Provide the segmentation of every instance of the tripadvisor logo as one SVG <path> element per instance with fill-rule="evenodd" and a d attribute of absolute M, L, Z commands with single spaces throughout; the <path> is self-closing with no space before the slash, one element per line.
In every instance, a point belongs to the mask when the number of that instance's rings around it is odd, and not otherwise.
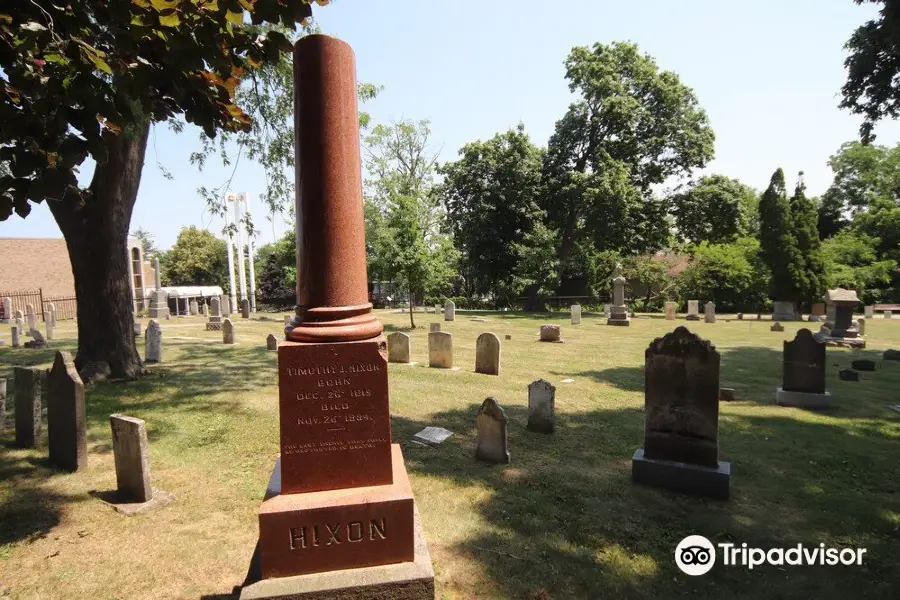
<path fill-rule="evenodd" d="M 815 565 L 827 566 L 846 565 L 862 565 L 866 548 L 826 548 L 824 542 L 808 548 L 801 544 L 788 548 L 772 548 L 767 550 L 751 547 L 744 543 L 739 546 L 733 543 L 720 543 L 715 545 L 704 536 L 692 535 L 683 539 L 675 548 L 675 561 L 680 570 L 688 575 L 695 576 L 702 575 L 710 571 L 716 562 L 716 545 L 721 551 L 722 565 L 727 566 L 742 566 L 749 569 L 766 564 L 777 566 L 788 565 L 792 566 Z"/>

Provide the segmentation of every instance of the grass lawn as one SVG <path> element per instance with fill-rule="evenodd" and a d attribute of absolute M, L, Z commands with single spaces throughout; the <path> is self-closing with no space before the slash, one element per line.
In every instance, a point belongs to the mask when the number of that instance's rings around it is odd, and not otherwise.
<path fill-rule="evenodd" d="M 636 317 L 629 328 L 609 327 L 595 315 L 585 315 L 581 326 L 571 326 L 566 315 L 534 317 L 517 314 L 480 313 L 488 322 L 471 322 L 474 313 L 459 311 L 451 324 L 434 315 L 416 314 L 418 329 L 409 331 L 409 315 L 379 311 L 387 330 L 410 332 L 414 365 L 389 365 L 393 441 L 401 443 L 432 555 L 438 598 L 594 598 L 898 598 L 900 591 L 900 415 L 887 406 L 900 403 L 900 363 L 881 361 L 883 349 L 900 347 L 900 321 L 868 320 L 867 351 L 828 349 L 827 387 L 837 408 L 824 413 L 774 406 L 774 393 L 781 380 L 781 344 L 807 323 L 786 323 L 784 333 L 770 332 L 767 320 L 687 324 L 721 351 L 721 386 L 736 388 L 737 401 L 720 404 L 719 457 L 732 463 L 732 500 L 723 503 L 631 485 L 630 458 L 643 441 L 643 353 L 651 340 L 686 322 Z M 0 597 L 121 599 L 160 598 L 226 599 L 243 579 L 257 535 L 256 511 L 278 451 L 276 353 L 265 351 L 265 336 L 281 331 L 282 315 L 249 322 L 236 318 L 237 346 L 223 346 L 220 332 L 205 332 L 202 317 L 163 321 L 164 361 L 140 382 L 102 382 L 87 388 L 89 468 L 74 475 L 48 469 L 45 446 L 35 451 L 13 449 L 12 416 L 0 437 Z M 674 547 L 688 534 L 762 548 L 818 545 L 868 548 L 863 566 L 726 567 L 719 564 L 705 577 L 684 576 L 673 563 Z M 176 502 L 154 512 L 129 517 L 114 513 L 96 495 L 116 488 L 108 415 L 121 412 L 147 420 L 153 486 L 176 494 Z M 485 396 L 495 396 L 509 415 L 510 466 L 490 466 L 474 461 L 474 416 Z M 527 432 L 527 384 L 540 377 L 556 384 L 557 430 L 551 437 Z M 50 366 L 55 349 L 75 350 L 75 323 L 60 323 L 50 350 L 0 348 L 0 377 L 12 378 L 12 365 Z M 427 323 L 438 320 L 454 337 L 455 372 L 427 368 Z M 501 376 L 474 374 L 475 340 L 484 331 L 494 331 L 502 341 Z M 837 371 L 857 356 L 876 359 L 877 370 L 856 383 L 838 381 Z M 413 434 L 429 424 L 456 432 L 441 448 L 427 448 L 410 442 Z M 560 323 L 566 344 L 537 343 L 541 323 Z"/>

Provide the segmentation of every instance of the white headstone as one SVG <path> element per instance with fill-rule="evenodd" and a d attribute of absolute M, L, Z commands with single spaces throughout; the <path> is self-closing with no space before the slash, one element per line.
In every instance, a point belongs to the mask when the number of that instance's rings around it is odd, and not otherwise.
<path fill-rule="evenodd" d="M 151 319 L 146 329 L 145 336 L 145 362 L 150 363 L 157 363 L 161 362 L 161 352 L 162 348 L 161 329 L 159 324 L 156 320 Z"/>
<path fill-rule="evenodd" d="M 393 332 L 387 336 L 388 352 L 388 362 L 397 363 L 410 363 L 410 339 L 407 334 L 400 332 Z"/>
<path fill-rule="evenodd" d="M 445 304 L 444 309 L 444 317 L 445 321 L 455 321 L 455 304 L 452 300 L 448 300 Z"/>
<path fill-rule="evenodd" d="M 857 319 L 858 333 L 859 336 L 865 336 L 865 330 L 866 322 L 867 318 L 861 317 Z"/>
<path fill-rule="evenodd" d="M 581 305 L 575 304 L 570 306 L 570 316 L 571 324 L 576 325 L 581 324 Z"/>
<path fill-rule="evenodd" d="M 676 316 L 676 308 L 677 306 L 675 302 L 670 301 L 665 303 L 665 310 L 666 320 L 675 320 Z"/>
<path fill-rule="evenodd" d="M 32 304 L 26 304 L 26 313 L 28 328 L 30 330 L 36 329 L 36 316 L 34 312 L 34 308 Z"/>
<path fill-rule="evenodd" d="M 428 334 L 429 356 L 429 363 L 430 367 L 439 368 L 453 368 L 453 353 L 452 334 L 445 332 L 431 332 Z"/>
<path fill-rule="evenodd" d="M 486 332 L 478 336 L 476 343 L 476 349 L 475 372 L 492 375 L 500 375 L 500 369 L 501 347 L 499 339 L 494 333 Z"/>
<path fill-rule="evenodd" d="M 46 333 L 46 339 L 50 340 L 54 339 L 54 325 L 51 311 L 44 312 L 44 317 Z"/>
<path fill-rule="evenodd" d="M 874 317 L 874 306 L 870 305 L 864 307 L 864 312 L 865 318 L 870 319 Z"/>
<path fill-rule="evenodd" d="M 11 297 L 3 297 L 3 320 L 6 324 L 11 321 L 13 317 L 12 312 L 12 301 Z"/>
<path fill-rule="evenodd" d="M 11 347 L 16 348 L 20 346 L 20 328 L 16 325 L 11 326 Z"/>
<path fill-rule="evenodd" d="M 716 323 L 715 308 L 715 303 L 709 300 L 704 306 L 704 317 L 706 323 Z"/>

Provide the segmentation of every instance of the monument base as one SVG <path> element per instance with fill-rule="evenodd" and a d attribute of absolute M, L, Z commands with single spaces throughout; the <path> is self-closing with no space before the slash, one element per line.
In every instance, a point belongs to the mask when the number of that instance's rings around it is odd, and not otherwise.
<path fill-rule="evenodd" d="M 831 406 L 829 400 L 831 396 L 830 392 L 818 393 L 813 393 L 794 391 L 787 391 L 779 387 L 776 392 L 776 404 L 784 406 L 790 406 L 804 408 L 827 408 Z"/>
<path fill-rule="evenodd" d="M 833 337 L 819 332 L 814 334 L 814 338 L 818 341 L 826 344 L 826 346 L 837 347 L 857 348 L 862 349 L 866 349 L 866 341 L 863 337 L 849 338 Z"/>
<path fill-rule="evenodd" d="M 718 468 L 714 468 L 673 461 L 645 458 L 643 448 L 639 448 L 632 457 L 632 481 L 639 484 L 662 488 L 678 492 L 723 500 L 729 500 L 731 470 L 729 462 L 718 461 Z"/>
<path fill-rule="evenodd" d="M 222 327 L 222 323 L 217 323 L 207 322 L 206 325 L 206 331 L 221 331 Z"/>
<path fill-rule="evenodd" d="M 607 319 L 607 325 L 618 326 L 630 326 L 631 319 L 628 317 L 614 318 L 616 317 L 611 317 Z"/>
<path fill-rule="evenodd" d="M 399 444 L 392 444 L 391 449 L 393 484 L 289 494 L 281 494 L 281 458 L 276 463 L 259 514 L 260 573 L 263 578 L 284 577 L 414 561 L 414 499 Z"/>
<path fill-rule="evenodd" d="M 148 309 L 148 318 L 154 319 L 165 318 L 170 315 L 168 308 L 154 308 L 152 307 Z"/>
<path fill-rule="evenodd" d="M 375 598 L 398 600 L 433 600 L 435 593 L 433 568 L 419 513 L 414 504 L 414 560 L 410 562 L 270 579 L 261 579 L 259 543 L 254 552 L 248 573 L 239 596 L 239 600 L 295 599 L 300 600 L 361 600 Z"/>
<path fill-rule="evenodd" d="M 809 321 L 807 322 L 824 322 L 827 318 L 823 315 L 809 315 L 807 320 Z"/>
<path fill-rule="evenodd" d="M 700 315 L 689 314 L 684 318 L 688 321 L 699 321 L 700 319 Z"/>

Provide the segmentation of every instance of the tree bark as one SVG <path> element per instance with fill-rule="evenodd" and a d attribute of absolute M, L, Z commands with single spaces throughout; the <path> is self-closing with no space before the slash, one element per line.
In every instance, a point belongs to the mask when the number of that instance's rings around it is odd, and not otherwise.
<path fill-rule="evenodd" d="M 90 193 L 82 203 L 68 198 L 60 202 L 49 201 L 50 209 L 65 238 L 73 272 L 77 299 L 78 347 L 75 364 L 83 380 L 89 381 L 107 376 L 132 379 L 147 373 L 136 346 L 133 331 L 132 283 L 129 278 L 127 239 L 133 209 L 138 193 L 150 126 L 148 121 L 128 127 L 116 136 L 106 131 L 104 138 L 108 151 L 108 161 L 97 165 L 89 189 Z"/>
<path fill-rule="evenodd" d="M 409 302 L 410 320 L 411 328 L 415 330 L 416 326 L 414 320 L 413 310 L 414 306 L 414 294 L 412 291 L 412 286 L 410 282 L 409 288 L 410 292 L 409 293 Z"/>

